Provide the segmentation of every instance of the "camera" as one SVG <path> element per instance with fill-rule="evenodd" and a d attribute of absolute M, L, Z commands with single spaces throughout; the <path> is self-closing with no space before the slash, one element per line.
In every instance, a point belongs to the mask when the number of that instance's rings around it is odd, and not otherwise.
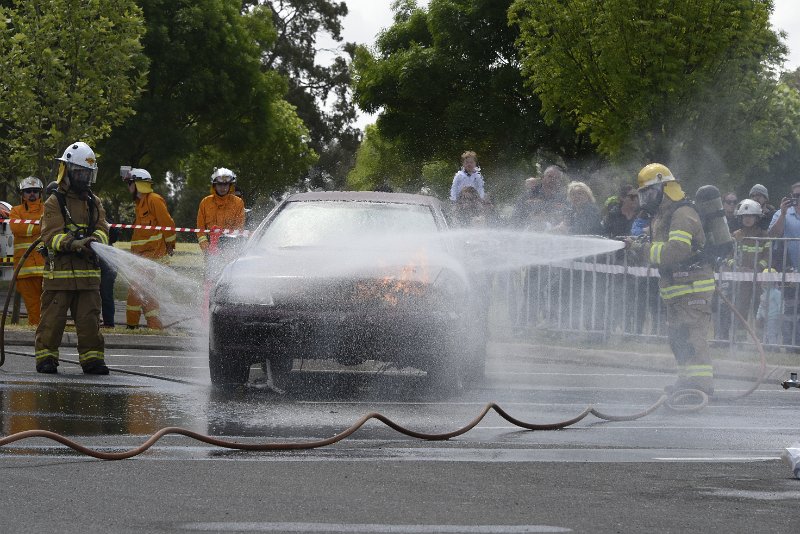
<path fill-rule="evenodd" d="M 130 176 L 132 168 L 131 166 L 120 166 L 120 176 L 123 181 L 125 181 L 130 178 Z"/>
<path fill-rule="evenodd" d="M 791 206 L 797 206 L 798 200 L 798 199 L 794 197 L 790 197 L 792 198 L 789 198 L 789 202 L 788 205 Z"/>

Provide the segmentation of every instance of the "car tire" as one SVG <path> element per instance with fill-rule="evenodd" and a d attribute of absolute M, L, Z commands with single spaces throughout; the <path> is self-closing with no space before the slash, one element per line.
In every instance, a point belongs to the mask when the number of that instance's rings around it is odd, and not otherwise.
<path fill-rule="evenodd" d="M 250 366 L 249 362 L 244 361 L 239 357 L 227 351 L 223 351 L 209 350 L 209 368 L 212 385 L 221 387 L 242 385 L 246 383 L 249 376 Z"/>

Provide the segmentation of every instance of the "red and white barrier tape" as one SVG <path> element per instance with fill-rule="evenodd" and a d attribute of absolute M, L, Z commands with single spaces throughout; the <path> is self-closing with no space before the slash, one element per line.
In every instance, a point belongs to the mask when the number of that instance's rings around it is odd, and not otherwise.
<path fill-rule="evenodd" d="M 127 229 L 139 229 L 163 231 L 169 231 L 193 233 L 217 233 L 225 235 L 236 236 L 240 235 L 245 236 L 249 236 L 250 232 L 246 230 L 218 229 L 210 229 L 190 228 L 159 226 L 112 223 L 108 227 Z M 40 224 L 40 220 L 22 219 L 0 219 L 0 223 L 27 224 L 32 224 L 36 225 Z"/>

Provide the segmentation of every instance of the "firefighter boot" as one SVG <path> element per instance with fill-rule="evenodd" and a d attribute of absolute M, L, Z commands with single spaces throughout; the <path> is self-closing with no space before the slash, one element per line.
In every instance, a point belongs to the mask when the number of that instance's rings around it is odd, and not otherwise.
<path fill-rule="evenodd" d="M 36 371 L 39 373 L 52 374 L 56 374 L 57 372 L 58 361 L 55 358 L 50 357 L 44 358 L 36 362 Z"/>
<path fill-rule="evenodd" d="M 103 360 L 99 360 L 95 359 L 88 362 L 82 365 L 83 373 L 93 375 L 109 375 L 109 370 Z"/>

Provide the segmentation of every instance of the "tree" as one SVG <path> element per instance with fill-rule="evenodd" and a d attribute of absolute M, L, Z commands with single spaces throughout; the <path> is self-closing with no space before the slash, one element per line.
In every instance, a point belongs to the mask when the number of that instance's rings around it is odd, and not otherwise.
<path fill-rule="evenodd" d="M 347 59 L 338 54 L 330 64 L 320 64 L 319 59 L 321 33 L 327 34 L 334 43 L 341 43 L 342 18 L 348 14 L 346 3 L 327 0 L 245 0 L 244 6 L 262 5 L 268 9 L 277 34 L 275 41 L 263 55 L 262 62 L 265 69 L 280 73 L 289 85 L 285 99 L 296 107 L 297 113 L 309 129 L 309 145 L 322 156 L 310 176 L 317 186 L 330 177 L 340 185 L 360 139 L 360 132 L 352 126 L 357 114 L 350 93 L 350 71 Z M 354 49 L 353 44 L 345 43 L 340 47 L 345 54 L 351 55 Z"/>
<path fill-rule="evenodd" d="M 240 12 L 241 3 L 230 0 L 177 0 L 169 2 L 158 0 L 140 0 L 147 27 L 144 49 L 152 64 L 146 92 L 136 105 L 135 112 L 102 148 L 105 156 L 113 161 L 147 168 L 153 176 L 164 176 L 167 171 L 181 172 L 180 163 L 205 147 L 216 147 L 224 153 L 234 153 L 263 143 L 273 129 L 281 127 L 271 114 L 273 102 L 280 99 L 286 88 L 280 76 L 273 72 L 262 72 L 260 60 L 263 47 L 274 41 L 275 35 L 266 10 L 256 8 L 243 16 Z"/>
<path fill-rule="evenodd" d="M 0 169 L 10 180 L 29 173 L 44 178 L 48 176 L 54 156 L 59 156 L 70 142 L 81 139 L 92 145 L 108 136 L 113 128 L 133 113 L 133 106 L 145 83 L 148 63 L 140 43 L 144 28 L 141 11 L 132 0 L 89 0 L 81 2 L 66 0 L 14 1 L 10 7 L 0 8 L 0 71 L 4 73 L 0 86 Z"/>
<path fill-rule="evenodd" d="M 635 167 L 646 161 L 670 162 L 677 174 L 695 176 L 700 181 L 719 180 L 729 176 L 735 181 L 764 166 L 780 135 L 775 128 L 775 70 L 786 52 L 779 36 L 769 27 L 772 0 L 725 0 L 690 2 L 655 0 L 643 3 L 632 0 L 516 0 L 510 11 L 510 21 L 519 27 L 523 70 L 529 86 L 542 100 L 544 116 L 550 122 L 571 121 L 580 133 L 587 133 L 603 155 Z"/>
<path fill-rule="evenodd" d="M 541 118 L 539 98 L 525 87 L 515 44 L 519 29 L 508 25 L 507 12 L 512 0 L 432 0 L 427 10 L 420 8 L 413 1 L 395 2 L 395 23 L 378 37 L 374 53 L 362 46 L 357 50 L 353 61 L 355 102 L 367 112 L 380 113 L 376 124 L 383 137 L 396 143 L 401 153 L 414 155 L 405 163 L 420 172 L 426 161 L 451 161 L 450 179 L 457 168 L 460 154 L 468 148 L 477 151 L 494 193 L 502 195 L 512 184 L 497 183 L 506 175 L 512 180 L 519 180 L 518 172 L 532 172 L 532 155 L 543 148 L 572 158 L 580 156 L 592 147 L 558 124 L 547 126 Z"/>

